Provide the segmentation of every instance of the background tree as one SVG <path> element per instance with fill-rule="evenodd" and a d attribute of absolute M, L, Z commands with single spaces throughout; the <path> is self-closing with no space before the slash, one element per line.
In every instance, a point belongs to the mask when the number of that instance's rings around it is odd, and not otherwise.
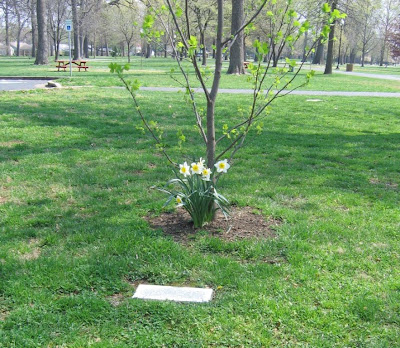
<path fill-rule="evenodd" d="M 49 35 L 52 40 L 52 44 L 54 48 L 54 56 L 55 61 L 58 60 L 60 52 L 60 44 L 62 39 L 66 36 L 64 28 L 65 21 L 69 15 L 68 7 L 65 0 L 55 0 L 51 1 L 48 1 L 47 5 L 49 28 Z"/>
<path fill-rule="evenodd" d="M 16 42 L 17 40 L 16 55 L 20 57 L 20 53 L 21 35 L 23 30 L 25 26 L 28 21 L 29 17 L 28 7 L 26 2 L 22 0 L 12 0 L 12 5 L 16 23 Z"/>
<path fill-rule="evenodd" d="M 227 74 L 244 74 L 244 35 L 243 30 L 240 30 L 244 23 L 244 0 L 232 0 L 231 32 L 231 34 L 234 38 L 231 44 L 229 51 L 230 59 Z"/>
<path fill-rule="evenodd" d="M 391 30 L 389 37 L 389 43 L 392 57 L 397 60 L 400 56 L 400 15 L 399 15 Z"/>
<path fill-rule="evenodd" d="M 36 7 L 37 5 L 36 0 L 29 0 L 28 5 L 29 3 L 31 22 L 31 41 L 32 47 L 31 52 L 31 56 L 34 57 L 36 56 L 37 36 L 37 18 Z"/>
<path fill-rule="evenodd" d="M 7 56 L 11 56 L 10 35 L 10 25 L 11 5 L 11 0 L 3 0 L 0 2 L 1 8 L 4 14 L 5 30 L 5 36 L 6 54 Z"/>
<path fill-rule="evenodd" d="M 391 30 L 399 13 L 400 4 L 400 0 L 383 0 L 382 5 L 379 16 L 379 28 L 380 53 L 379 64 L 381 66 L 383 66 L 385 58 L 387 51 L 390 33 Z"/>
<path fill-rule="evenodd" d="M 333 49 L 335 33 L 336 20 L 335 20 L 331 23 L 330 28 L 328 43 L 327 56 L 325 69 L 324 74 L 332 74 L 333 56 Z M 331 10 L 333 11 L 337 11 L 338 0 L 332 0 L 331 6 Z"/>
<path fill-rule="evenodd" d="M 36 9 L 37 15 L 38 37 L 38 44 L 36 57 L 35 64 L 39 65 L 48 64 L 48 47 L 47 32 L 46 9 L 46 0 L 37 0 L 37 5 Z"/>

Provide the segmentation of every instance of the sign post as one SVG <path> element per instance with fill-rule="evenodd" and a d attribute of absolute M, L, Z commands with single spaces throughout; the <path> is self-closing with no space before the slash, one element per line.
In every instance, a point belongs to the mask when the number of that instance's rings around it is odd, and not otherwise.
<path fill-rule="evenodd" d="M 69 45 L 69 63 L 70 73 L 70 77 L 72 77 L 72 65 L 71 48 L 71 32 L 73 27 L 72 22 L 72 20 L 66 20 L 65 24 L 65 28 L 68 33 Z"/>

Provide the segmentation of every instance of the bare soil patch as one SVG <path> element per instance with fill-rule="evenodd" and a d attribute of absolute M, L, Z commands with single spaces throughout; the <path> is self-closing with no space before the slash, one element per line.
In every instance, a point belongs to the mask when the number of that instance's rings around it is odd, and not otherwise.
<path fill-rule="evenodd" d="M 232 241 L 251 238 L 256 239 L 275 238 L 274 228 L 283 222 L 274 218 L 265 219 L 263 215 L 255 209 L 250 207 L 233 207 L 231 210 L 231 216 L 227 222 L 222 213 L 218 212 L 215 221 L 214 221 L 199 229 L 195 229 L 192 222 L 189 214 L 183 209 L 178 209 L 174 212 L 164 212 L 158 217 L 146 217 L 152 228 L 161 229 L 165 235 L 171 236 L 175 241 L 186 244 L 192 239 L 194 239 L 197 232 L 201 231 L 205 231 L 211 236 L 219 238 L 225 241 Z"/>

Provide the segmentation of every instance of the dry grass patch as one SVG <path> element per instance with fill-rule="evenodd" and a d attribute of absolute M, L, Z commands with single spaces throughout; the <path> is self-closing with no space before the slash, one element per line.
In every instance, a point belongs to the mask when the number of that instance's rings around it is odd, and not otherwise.
<path fill-rule="evenodd" d="M 24 143 L 23 141 L 15 140 L 10 140 L 12 141 L 0 142 L 0 147 L 11 148 L 17 145 L 25 144 Z"/>
<path fill-rule="evenodd" d="M 30 239 L 27 245 L 29 251 L 25 252 L 19 252 L 19 258 L 20 260 L 29 261 L 35 260 L 40 257 L 41 251 L 41 250 L 39 246 L 40 243 L 38 239 Z"/>

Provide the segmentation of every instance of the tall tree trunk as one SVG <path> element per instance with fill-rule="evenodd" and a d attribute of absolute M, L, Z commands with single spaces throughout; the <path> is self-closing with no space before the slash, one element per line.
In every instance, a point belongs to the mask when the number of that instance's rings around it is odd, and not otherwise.
<path fill-rule="evenodd" d="M 379 65 L 382 66 L 383 66 L 385 53 L 386 48 L 385 39 L 384 42 L 383 41 L 380 53 Z"/>
<path fill-rule="evenodd" d="M 245 74 L 244 63 L 244 35 L 242 30 L 237 36 L 235 40 L 230 49 L 230 58 L 229 67 L 227 73 L 230 74 Z M 231 34 L 235 35 L 240 28 L 244 23 L 244 0 L 232 0 L 232 11 Z"/>
<path fill-rule="evenodd" d="M 89 58 L 89 43 L 88 36 L 86 35 L 84 36 L 83 45 L 83 50 L 85 58 Z"/>
<path fill-rule="evenodd" d="M 312 64 L 322 64 L 323 60 L 323 56 L 324 46 L 320 39 L 319 39 L 317 47 L 315 54 L 313 58 Z"/>
<path fill-rule="evenodd" d="M 366 50 L 366 46 L 363 42 L 362 50 L 361 61 L 361 67 L 364 67 L 365 60 Z"/>
<path fill-rule="evenodd" d="M 71 0 L 72 15 L 73 25 L 73 32 L 74 50 L 73 59 L 75 60 L 79 60 L 81 55 L 80 52 L 80 43 L 79 22 L 77 8 L 77 4 L 76 0 Z"/>
<path fill-rule="evenodd" d="M 278 65 L 278 58 L 279 58 L 276 53 L 276 46 L 273 42 L 272 44 L 271 54 L 272 56 L 273 64 L 272 66 L 276 68 Z"/>
<path fill-rule="evenodd" d="M 32 26 L 31 39 L 32 43 L 31 56 L 34 57 L 36 56 L 36 46 L 37 42 L 36 41 L 37 36 L 36 34 L 37 30 L 37 26 L 36 7 L 36 2 L 35 0 L 31 0 L 30 4 L 31 18 L 31 28 Z"/>
<path fill-rule="evenodd" d="M 36 58 L 35 63 L 37 65 L 41 65 L 48 64 L 48 46 L 47 35 L 46 12 L 46 7 L 45 0 L 37 0 L 37 5 L 36 9 L 37 13 L 38 38 L 38 45 Z"/>
<path fill-rule="evenodd" d="M 332 74 L 333 57 L 334 37 L 335 28 L 336 24 L 336 19 L 332 24 L 330 28 L 331 29 L 329 33 L 328 43 L 328 47 L 326 61 L 325 69 L 324 74 Z M 337 6 L 337 0 L 333 0 L 332 5 L 332 11 L 336 10 Z"/>
<path fill-rule="evenodd" d="M 127 51 L 128 63 L 129 63 L 131 62 L 130 53 L 131 48 L 130 43 L 131 42 L 127 42 Z"/>
<path fill-rule="evenodd" d="M 150 58 L 151 56 L 151 47 L 150 43 L 147 43 L 146 48 L 146 53 L 145 58 Z"/>

